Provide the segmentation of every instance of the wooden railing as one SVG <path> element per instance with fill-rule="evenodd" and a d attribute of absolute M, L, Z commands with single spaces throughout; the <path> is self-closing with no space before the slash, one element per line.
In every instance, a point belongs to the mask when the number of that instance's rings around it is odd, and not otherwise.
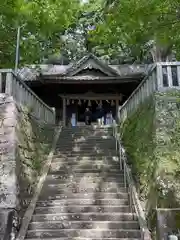
<path fill-rule="evenodd" d="M 38 119 L 46 123 L 53 124 L 55 123 L 55 110 L 43 102 L 21 79 L 17 77 L 11 69 L 6 69 L 2 70 L 1 68 L 0 73 L 0 93 L 5 93 L 13 97 L 18 105 L 24 106 L 28 107 L 32 115 Z"/>
<path fill-rule="evenodd" d="M 142 103 L 150 96 L 155 92 L 158 91 L 163 92 L 161 91 L 166 91 L 171 89 L 175 89 L 180 90 L 180 62 L 163 62 L 161 63 L 157 63 L 152 65 L 150 69 L 148 74 L 140 84 L 130 96 L 122 106 L 120 106 L 118 113 L 118 120 L 121 124 L 122 123 L 134 112 L 135 112 L 139 105 L 140 104 Z"/>

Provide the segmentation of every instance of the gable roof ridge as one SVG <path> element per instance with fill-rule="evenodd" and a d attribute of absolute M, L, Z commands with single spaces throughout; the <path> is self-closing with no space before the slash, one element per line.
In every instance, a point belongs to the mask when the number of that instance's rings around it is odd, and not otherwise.
<path fill-rule="evenodd" d="M 116 76 L 118 76 L 119 75 L 117 71 L 109 66 L 110 65 L 106 64 L 99 59 L 98 57 L 91 53 L 88 54 L 83 57 L 77 62 L 72 65 L 73 66 L 69 68 L 68 73 L 69 74 L 73 72 L 74 71 L 79 70 L 77 69 L 87 61 L 92 58 L 97 64 L 98 65 L 102 68 L 106 69 L 109 72 Z"/>

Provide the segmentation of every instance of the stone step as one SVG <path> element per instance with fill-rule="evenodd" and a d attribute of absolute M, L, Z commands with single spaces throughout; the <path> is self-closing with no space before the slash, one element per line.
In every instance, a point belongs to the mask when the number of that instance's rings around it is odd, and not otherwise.
<path fill-rule="evenodd" d="M 109 143 L 108 142 L 112 144 L 116 142 L 115 138 L 112 136 L 105 135 L 97 136 L 90 135 L 88 136 L 79 136 L 74 134 L 70 134 L 68 135 L 60 136 L 60 138 L 58 140 L 57 145 L 64 144 L 66 144 L 69 140 L 73 142 L 70 143 L 76 145 L 88 146 L 93 143 L 95 147 L 97 145 L 95 144 L 107 143 Z"/>
<path fill-rule="evenodd" d="M 85 185 L 83 189 L 83 187 L 79 187 L 77 186 L 64 188 L 62 187 L 55 187 L 51 185 L 44 185 L 42 189 L 42 193 L 49 191 L 49 194 L 53 194 L 52 193 L 56 194 L 60 194 L 81 193 L 95 193 L 93 194 L 100 193 L 126 193 L 127 191 L 127 189 L 123 187 L 113 187 L 115 188 L 109 187 L 110 188 L 106 187 L 86 187 Z"/>
<path fill-rule="evenodd" d="M 97 178 L 97 177 L 102 179 L 103 180 L 107 179 L 114 178 L 114 180 L 118 178 L 122 178 L 125 176 L 121 173 L 123 172 L 116 172 L 118 173 L 110 172 L 98 171 L 94 172 L 91 170 L 89 171 L 85 172 L 76 172 L 74 171 L 70 173 L 66 173 L 63 171 L 57 171 L 53 173 L 49 172 L 47 176 L 47 178 L 60 179 L 64 178 L 64 177 L 69 179 L 73 179 L 78 178 L 85 179 L 89 180 L 87 179 Z"/>
<path fill-rule="evenodd" d="M 65 147 L 63 146 L 56 146 L 56 150 L 63 152 L 78 153 L 89 153 L 87 152 L 92 151 L 93 153 L 110 152 L 114 153 L 116 152 L 116 148 L 114 144 L 114 146 L 109 146 L 109 144 L 103 144 L 103 146 L 101 146 L 97 149 L 96 150 L 94 146 L 86 148 L 84 147 L 80 147 L 78 148 L 74 146 L 72 146 L 69 144 L 70 145 Z"/>
<path fill-rule="evenodd" d="M 87 180 L 84 178 L 85 179 L 78 178 L 70 179 L 72 178 L 67 179 L 69 178 L 62 179 L 64 178 L 59 179 L 55 178 L 57 179 L 48 178 L 50 179 L 46 179 L 45 183 L 44 181 L 44 186 L 53 185 L 57 185 L 61 184 L 65 186 L 65 185 L 72 183 L 79 185 L 80 183 L 81 187 L 84 183 L 85 184 L 89 186 L 92 183 L 99 185 L 103 184 L 105 182 L 108 183 L 112 183 L 112 180 L 104 179 L 104 182 L 102 178 L 95 178 L 94 180 L 92 179 Z M 118 180 L 113 180 L 113 184 L 114 182 L 119 188 L 124 187 L 124 179 L 116 179 Z"/>
<path fill-rule="evenodd" d="M 115 172 L 115 171 L 119 173 L 121 172 L 120 168 L 120 164 L 118 163 L 119 164 L 114 163 L 110 164 L 97 164 L 92 162 L 87 164 L 86 162 L 80 161 L 82 162 L 78 161 L 80 162 L 73 162 L 69 163 L 61 162 L 52 162 L 50 168 L 52 170 L 58 170 L 65 171 L 69 170 L 76 171 L 82 170 L 87 171 L 87 170 L 92 171 L 96 170 L 110 172 Z"/>
<path fill-rule="evenodd" d="M 102 138 L 100 137 L 87 137 L 89 138 L 75 137 L 70 136 L 68 137 L 64 137 L 60 138 L 56 144 L 57 147 L 62 147 L 60 146 L 69 147 L 67 146 L 76 147 L 86 148 L 99 147 L 103 147 L 104 143 L 107 146 L 109 143 L 110 147 L 112 147 L 116 146 L 116 140 L 114 138 L 110 138 L 103 136 Z"/>
<path fill-rule="evenodd" d="M 81 168 L 77 168 L 73 167 L 75 168 L 70 167 L 64 168 L 59 168 L 58 166 L 56 167 L 50 167 L 48 174 L 57 174 L 59 175 L 70 174 L 83 173 L 81 174 L 91 173 L 89 174 L 94 173 L 103 173 L 110 174 L 115 175 L 113 174 L 119 175 L 119 169 L 117 168 L 112 168 L 102 169 L 104 168 L 96 169 L 92 169 L 86 168 L 86 169 Z"/>
<path fill-rule="evenodd" d="M 83 126 L 81 125 L 73 127 L 71 126 L 66 126 L 61 129 L 64 131 L 69 130 L 78 131 L 87 130 L 85 129 L 90 130 L 95 130 L 93 131 L 98 130 L 112 130 L 113 128 L 113 126 L 105 125 L 101 126 L 96 123 L 94 123 L 91 125 L 85 125 L 83 122 Z"/>
<path fill-rule="evenodd" d="M 103 139 L 108 138 L 112 138 L 114 137 L 112 133 L 108 133 L 107 131 L 101 132 L 83 132 L 85 133 L 79 132 L 74 132 L 71 131 L 67 132 L 62 132 L 60 136 L 62 139 L 62 137 L 69 138 L 67 137 L 71 138 L 70 137 L 86 139 L 89 138 L 98 138 Z"/>
<path fill-rule="evenodd" d="M 73 155 L 82 153 L 81 154 L 85 153 L 83 154 L 97 154 L 106 156 L 106 152 L 107 153 L 115 154 L 111 156 L 116 156 L 116 151 L 115 147 L 114 149 L 104 148 L 106 149 L 100 148 L 102 149 L 97 149 L 97 150 L 92 148 L 88 149 L 83 149 L 83 148 L 75 150 L 71 149 L 72 148 L 64 149 L 65 148 L 60 149 L 56 148 L 56 151 L 60 151 L 61 153 L 66 154 Z"/>
<path fill-rule="evenodd" d="M 75 183 L 86 182 L 88 185 L 88 182 L 99 183 L 107 182 L 111 183 L 113 182 L 118 184 L 119 183 L 124 183 L 124 176 L 119 174 L 117 175 L 113 174 L 113 176 L 108 174 L 103 174 L 103 176 L 98 176 L 91 174 L 85 174 L 84 176 L 80 174 L 76 174 L 72 175 L 68 174 L 63 174 L 62 176 L 54 174 L 48 174 L 45 181 L 46 184 L 55 184 L 60 183 L 65 184 L 75 182 Z"/>
<path fill-rule="evenodd" d="M 113 151 L 108 152 L 104 152 L 98 153 L 90 151 L 91 152 L 74 152 L 66 151 L 68 152 L 58 151 L 56 148 L 55 154 L 61 154 L 62 158 L 63 156 L 67 158 L 74 157 L 96 157 L 96 159 L 100 158 L 101 156 L 101 158 L 110 157 L 115 158 L 113 157 L 118 157 L 116 153 L 117 152 L 111 152 Z"/>
<path fill-rule="evenodd" d="M 70 140 L 74 139 L 75 141 L 73 142 L 85 143 L 89 141 L 95 141 L 95 140 L 99 141 L 103 141 L 105 140 L 110 141 L 110 140 L 114 141 L 116 139 L 111 135 L 109 135 L 105 133 L 97 134 L 99 135 L 89 134 L 83 135 L 81 134 L 71 133 L 67 133 L 65 134 L 61 134 L 59 139 L 57 143 L 57 144 L 59 143 L 63 143 L 63 139 L 65 140 L 64 142 L 66 142 L 66 140 Z"/>
<path fill-rule="evenodd" d="M 73 127 L 71 126 L 67 126 L 63 127 L 63 130 L 67 130 L 69 129 L 76 130 L 81 129 L 79 130 L 84 129 L 96 129 L 94 130 L 99 129 L 113 129 L 113 126 L 107 125 L 98 125 L 98 123 L 94 123 L 94 122 L 90 125 L 85 125 L 81 126 L 83 125 Z"/>
<path fill-rule="evenodd" d="M 99 127 L 95 128 L 87 128 L 86 127 L 79 129 L 73 128 L 69 129 L 71 128 L 67 129 L 66 127 L 66 129 L 62 129 L 61 133 L 70 133 L 68 132 L 77 133 L 93 133 L 97 134 L 100 133 L 113 134 L 113 128 L 97 128 Z"/>
<path fill-rule="evenodd" d="M 53 192 L 49 193 L 44 191 L 45 192 L 42 192 L 39 198 L 39 200 L 47 200 L 70 199 L 83 199 L 81 198 L 87 199 L 91 198 L 91 199 L 95 198 L 100 199 L 116 199 L 120 198 L 123 199 L 127 199 L 128 197 L 128 193 L 70 193 L 56 194 Z"/>
<path fill-rule="evenodd" d="M 100 138 L 94 139 L 90 139 L 82 140 L 71 138 L 64 138 L 63 140 L 59 141 L 56 145 L 56 147 L 60 148 L 63 147 L 66 149 L 67 148 L 81 148 L 86 149 L 97 148 L 102 148 L 102 149 L 108 146 L 109 146 L 110 150 L 112 147 L 112 149 L 116 147 L 116 141 L 113 139 L 98 139 Z"/>
<path fill-rule="evenodd" d="M 82 206 L 78 205 L 73 205 L 69 206 L 62 206 L 44 207 L 36 207 L 34 213 L 37 214 L 62 213 L 79 213 L 92 212 L 96 212 L 98 215 L 99 211 L 101 213 L 105 213 L 120 212 L 127 213 L 130 211 L 130 207 L 128 205 L 120 206 L 102 206 L 86 205 Z"/>
<path fill-rule="evenodd" d="M 48 230 L 50 229 L 36 230 L 28 230 L 27 235 L 27 237 L 31 237 L 29 238 L 36 237 L 41 237 L 39 238 L 45 237 L 43 238 L 50 237 L 60 237 L 64 238 L 65 237 L 74 238 L 78 237 L 85 238 L 102 238 L 103 235 L 103 238 L 129 238 L 127 237 L 134 238 L 139 238 L 141 237 L 141 233 L 140 230 L 134 230 L 120 229 L 116 230 L 112 229 L 109 231 L 110 230 L 106 228 L 104 229 L 62 229 L 64 230 L 58 229 L 54 229 Z"/>
<path fill-rule="evenodd" d="M 71 145 L 77 146 L 75 145 L 81 146 L 88 147 L 92 145 L 97 146 L 98 144 L 102 145 L 104 143 L 110 143 L 111 145 L 115 144 L 116 141 L 114 137 L 110 136 L 87 136 L 81 136 L 78 138 L 77 139 L 76 135 L 69 135 L 62 137 L 62 135 L 59 139 L 57 143 L 57 146 L 61 146 L 61 144 L 65 146 L 69 146 L 67 144 L 69 140 L 71 143 Z"/>
<path fill-rule="evenodd" d="M 79 169 L 77 168 L 86 169 L 102 169 L 109 170 L 110 168 L 114 170 L 116 169 L 117 170 L 120 172 L 120 166 L 119 162 L 111 163 L 107 164 L 102 161 L 98 163 L 99 162 L 95 160 L 94 162 L 92 161 L 86 162 L 88 161 L 80 161 L 68 162 L 62 161 L 64 162 L 58 161 L 54 161 L 51 163 L 51 167 L 52 169 L 58 167 L 66 170 L 68 168 Z"/>
<path fill-rule="evenodd" d="M 82 198 L 86 199 L 89 198 L 102 198 L 107 199 L 112 198 L 110 199 L 126 198 L 128 197 L 128 193 L 126 192 L 110 193 L 108 192 L 85 193 L 81 193 L 65 192 L 50 190 L 50 188 L 47 192 L 47 189 L 43 188 L 39 199 L 45 199 L 49 200 L 56 199 L 64 199 L 71 198 L 69 199 L 79 198 L 77 199 Z"/>
<path fill-rule="evenodd" d="M 68 131 L 70 132 L 64 132 L 64 133 L 62 132 L 60 136 L 60 139 L 59 140 L 63 138 L 67 139 L 72 138 L 77 139 L 86 140 L 90 138 L 91 139 L 97 139 L 95 138 L 104 139 L 113 139 L 114 137 L 112 133 L 104 132 L 88 132 L 84 133 L 78 132 L 74 132 Z"/>
<path fill-rule="evenodd" d="M 66 238 L 28 238 L 28 240 L 38 240 L 36 239 L 43 240 L 72 240 L 72 238 L 68 238 L 68 237 Z M 104 239 L 100 238 L 92 238 L 94 239 L 90 238 L 92 239 L 82 238 L 78 237 L 78 238 L 75 239 L 78 240 L 110 240 L 107 238 L 102 238 Z M 112 240 L 140 240 L 140 238 L 109 238 Z"/>
<path fill-rule="evenodd" d="M 94 128 L 90 127 L 92 128 L 88 128 L 84 126 L 80 128 L 68 128 L 62 129 L 62 133 L 83 133 L 81 134 L 86 133 L 107 133 L 111 134 L 113 133 L 113 129 L 111 128 L 100 128 L 98 127 Z"/>
<path fill-rule="evenodd" d="M 103 135 L 96 136 L 90 135 L 85 136 L 81 135 L 74 134 L 70 134 L 68 135 L 61 136 L 63 135 L 61 135 L 57 143 L 57 146 L 61 146 L 61 144 L 63 145 L 67 145 L 68 142 L 72 144 L 73 145 L 85 146 L 89 146 L 89 144 L 94 144 L 95 147 L 98 144 L 102 145 L 104 143 L 108 143 L 112 144 L 116 142 L 115 138 L 113 136 Z"/>
<path fill-rule="evenodd" d="M 105 221 L 100 222 L 96 221 L 82 221 L 84 222 L 78 221 L 54 221 L 50 222 L 34 222 L 30 223 L 29 228 L 29 230 L 42 229 L 91 229 L 95 226 L 99 229 L 106 229 L 108 225 L 108 229 L 139 229 L 139 225 L 138 221 L 119 221 L 115 222 Z"/>
<path fill-rule="evenodd" d="M 57 166 L 62 168 L 72 168 L 95 169 L 104 169 L 108 170 L 110 168 L 114 169 L 118 169 L 119 173 L 120 171 L 123 172 L 120 169 L 120 163 L 118 162 L 112 161 L 114 160 L 109 160 L 109 162 L 108 164 L 106 160 L 87 160 L 73 160 L 71 161 L 67 159 L 67 161 L 63 160 L 53 160 L 51 164 L 51 167 L 55 167 Z"/>
<path fill-rule="evenodd" d="M 61 182 L 52 184 L 46 182 L 44 183 L 44 187 L 61 190 L 69 189 L 71 190 L 75 189 L 79 189 L 81 191 L 100 191 L 104 191 L 106 192 L 109 188 L 109 191 L 116 191 L 122 188 L 124 188 L 124 183 L 107 182 L 100 183 L 102 182 L 94 182 L 88 181 L 90 182 L 84 181 L 79 182 L 73 181 L 75 182 L 71 182 L 63 184 Z"/>
<path fill-rule="evenodd" d="M 57 200 L 53 200 L 37 201 L 37 207 L 47 206 L 51 207 L 52 206 L 61 206 L 82 205 L 89 205 L 87 204 L 94 205 L 108 205 L 113 206 L 126 205 L 128 204 L 128 200 L 127 198 L 125 199 L 67 199 Z"/>
<path fill-rule="evenodd" d="M 70 158 L 72 157 L 77 158 L 81 158 L 86 157 L 100 159 L 100 158 L 104 158 L 108 157 L 113 158 L 118 157 L 117 154 L 111 153 L 112 152 L 106 153 L 95 153 L 91 152 L 87 153 L 65 153 L 57 150 L 55 153 L 56 154 L 61 154 L 62 157 Z"/>
<path fill-rule="evenodd" d="M 95 129 L 97 130 L 89 129 L 78 130 L 68 129 L 70 130 L 65 130 L 60 133 L 63 135 L 74 134 L 86 136 L 89 135 L 101 135 L 99 134 L 111 135 L 111 136 L 113 135 L 113 131 L 109 129 L 110 130 L 106 129 Z"/>
<path fill-rule="evenodd" d="M 85 154 L 91 153 L 96 154 L 103 154 L 103 152 L 105 156 L 106 153 L 111 153 L 115 155 L 116 155 L 117 151 L 116 150 L 115 144 L 113 147 L 107 146 L 110 144 L 106 144 L 108 145 L 103 144 L 104 146 L 99 147 L 99 149 L 95 149 L 94 146 L 87 148 L 81 147 L 83 148 L 77 148 L 73 146 L 70 146 L 70 143 L 68 147 L 58 146 L 60 147 L 56 146 L 56 151 L 58 151 L 64 154 L 73 154 L 77 153 L 82 154 L 84 153 Z"/>
<path fill-rule="evenodd" d="M 115 145 L 116 141 L 114 137 L 105 136 L 97 137 L 89 136 L 88 138 L 84 137 L 76 138 L 71 135 L 62 138 L 60 137 L 57 143 L 57 146 L 68 146 L 68 144 L 69 142 L 71 146 L 85 147 L 94 146 L 94 147 L 100 145 L 106 144 L 110 144 L 111 146 Z"/>
<path fill-rule="evenodd" d="M 119 157 L 117 155 L 113 156 L 83 156 L 79 155 L 81 156 L 70 156 L 68 157 L 64 155 L 64 156 L 61 154 L 57 155 L 54 155 L 53 158 L 53 162 L 63 162 L 64 160 L 64 163 L 78 162 L 83 161 L 83 162 L 92 163 L 94 161 L 100 161 L 106 163 L 117 162 L 119 161 Z"/>
<path fill-rule="evenodd" d="M 51 168 L 56 168 L 54 167 L 64 170 L 71 169 L 69 168 L 73 169 L 73 168 L 78 170 L 78 169 L 91 170 L 103 170 L 110 171 L 110 169 L 112 169 L 112 171 L 118 170 L 116 171 L 120 172 L 120 166 L 119 162 L 114 162 L 107 164 L 103 164 L 103 161 L 102 164 L 98 164 L 95 162 L 96 160 L 89 162 L 89 164 L 82 160 L 78 160 L 80 161 L 68 162 L 60 162 L 62 161 L 56 162 L 58 161 L 51 163 Z"/>
<path fill-rule="evenodd" d="M 37 222 L 56 221 L 132 221 L 136 220 L 137 222 L 137 217 L 135 213 L 120 213 L 122 212 L 114 213 L 102 213 L 90 212 L 88 213 L 69 213 L 43 214 L 34 214 L 32 217 L 32 222 Z"/>
<path fill-rule="evenodd" d="M 96 138 L 100 137 L 98 138 L 105 137 L 112 137 L 110 138 L 114 137 L 113 134 L 112 130 L 111 132 L 105 131 L 78 131 L 80 132 L 76 131 L 77 132 L 73 131 L 65 131 L 63 132 L 62 130 L 61 135 L 62 136 L 79 136 L 86 139 L 86 138 L 91 137 L 95 137 L 93 138 L 98 137 Z"/>
<path fill-rule="evenodd" d="M 114 137 L 112 133 L 102 132 L 97 133 L 93 132 L 89 133 L 90 132 L 84 133 L 79 132 L 74 133 L 76 132 L 64 132 L 64 133 L 62 132 L 61 134 L 58 143 L 60 140 L 61 142 L 63 138 L 66 139 L 81 139 L 81 141 L 87 141 L 89 139 L 114 139 Z"/>

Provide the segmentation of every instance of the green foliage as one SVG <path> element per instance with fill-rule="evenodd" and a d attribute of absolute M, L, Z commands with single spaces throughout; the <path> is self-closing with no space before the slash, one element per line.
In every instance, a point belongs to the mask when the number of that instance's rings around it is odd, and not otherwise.
<path fill-rule="evenodd" d="M 154 45 L 159 48 L 159 51 L 161 51 L 161 57 L 166 57 L 162 55 L 166 55 L 170 52 L 166 51 L 173 48 L 178 52 L 180 42 L 180 38 L 178 32 L 180 25 L 180 15 L 179 13 L 180 5 L 179 1 L 175 0 L 172 1 L 168 0 L 152 0 L 148 1 L 144 0 L 117 0 L 115 1 L 106 1 L 110 3 L 107 11 L 107 6 L 106 9 L 103 23 L 97 25 L 96 31 L 94 31 L 92 36 L 92 40 L 102 46 L 109 46 L 108 49 L 110 55 L 112 55 L 116 52 L 119 52 L 119 56 L 124 53 L 142 61 L 144 55 L 147 55 L 149 51 Z"/>
<path fill-rule="evenodd" d="M 154 125 L 153 123 L 155 114 L 154 112 L 154 108 L 152 99 L 147 102 L 143 104 L 133 116 L 125 122 L 123 138 L 124 143 L 129 156 L 129 164 L 132 165 L 132 172 L 135 177 L 136 182 L 140 183 L 140 191 L 143 197 L 147 196 L 150 178 L 151 180 L 153 176 L 154 167 L 153 170 L 151 163 L 154 158 L 153 154 L 154 144 L 154 137 L 153 139 L 154 131 Z M 137 120 L 140 119 L 140 121 Z"/>
<path fill-rule="evenodd" d="M 20 56 L 20 64 L 29 63 L 37 63 L 41 61 L 45 56 L 60 50 L 60 33 L 67 29 L 70 24 L 75 21 L 79 10 L 79 1 L 77 0 L 65 1 L 67 0 L 33 0 L 29 1 L 19 0 L 6 0 L 1 4 L 0 29 L 0 36 L 1 40 L 0 49 L 0 67 L 14 67 L 15 53 L 16 41 L 17 27 L 21 25 Z"/>
<path fill-rule="evenodd" d="M 66 50 L 70 52 L 70 57 L 74 59 L 79 58 L 88 51 L 91 51 L 95 54 L 115 64 L 127 62 L 140 62 L 165 61 L 172 51 L 175 51 L 178 59 L 178 51 L 180 44 L 180 38 L 178 32 L 180 26 L 179 17 L 180 16 L 179 11 L 180 7 L 179 2 L 175 0 L 173 1 L 153 0 L 149 1 L 141 0 L 136 1 L 132 0 L 116 0 L 96 1 L 92 0 L 83 5 L 77 22 L 68 30 L 71 34 L 69 35 L 65 45 L 63 45 Z"/>
<path fill-rule="evenodd" d="M 105 0 L 91 0 L 84 2 L 77 0 L 33 0 L 29 1 L 19 0 L 4 0 L 1 5 L 0 26 L 0 36 L 1 40 L 0 47 L 0 67 L 14 67 L 16 41 L 17 27 L 21 25 L 20 58 L 20 64 L 38 63 L 52 55 L 60 53 L 74 60 L 78 59 L 89 51 L 115 64 L 126 62 L 156 61 L 157 59 L 164 60 L 174 50 L 178 59 L 179 58 L 180 38 L 178 32 L 180 25 L 180 4 L 178 0 L 152 0 L 148 1 L 144 0 Z"/>
<path fill-rule="evenodd" d="M 156 206 L 162 208 L 175 208 L 180 206 L 180 148 L 180 115 L 179 108 L 180 92 L 171 91 L 167 93 L 157 93 L 154 98 L 150 98 L 139 107 L 138 111 L 133 114 L 125 123 L 123 131 L 123 142 L 128 154 L 129 163 L 131 166 L 132 172 L 138 187 L 141 199 L 146 203 L 146 209 L 148 221 L 152 230 L 156 227 L 156 217 L 155 210 Z"/>
<path fill-rule="evenodd" d="M 129 160 L 132 167 L 132 171 L 136 180 L 139 184 L 140 192 L 142 198 L 148 200 L 147 205 L 151 210 L 155 207 L 157 202 L 159 207 L 174 207 L 180 204 L 180 182 L 179 178 L 180 174 L 180 154 L 179 150 L 180 142 L 180 121 L 177 103 L 168 102 L 159 96 L 156 96 L 156 110 L 154 104 L 154 100 L 150 99 L 142 105 L 139 109 L 125 124 L 123 139 L 126 148 L 129 155 Z M 179 102 L 179 94 L 178 96 L 177 102 Z"/>

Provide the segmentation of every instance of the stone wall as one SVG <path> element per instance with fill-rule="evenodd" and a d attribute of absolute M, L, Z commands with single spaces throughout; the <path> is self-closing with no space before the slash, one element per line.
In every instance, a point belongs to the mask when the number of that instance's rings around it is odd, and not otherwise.
<path fill-rule="evenodd" d="M 148 220 L 152 229 L 152 231 L 156 224 L 156 215 L 154 210 L 156 207 L 163 208 L 180 207 L 180 128 L 180 92 L 174 91 L 163 93 L 157 93 L 140 106 L 138 110 L 125 122 L 123 129 L 123 142 L 129 156 L 129 163 L 131 166 L 134 177 L 138 187 L 142 202 L 143 202 L 146 208 Z"/>
<path fill-rule="evenodd" d="M 50 149 L 54 133 L 53 132 L 54 126 L 47 126 L 40 123 L 32 117 L 28 109 L 18 107 L 12 98 L 3 94 L 0 94 L 0 239 L 8 240 L 12 234 L 12 231 L 18 227 L 25 210 L 26 209 L 33 194 L 40 173 Z"/>

